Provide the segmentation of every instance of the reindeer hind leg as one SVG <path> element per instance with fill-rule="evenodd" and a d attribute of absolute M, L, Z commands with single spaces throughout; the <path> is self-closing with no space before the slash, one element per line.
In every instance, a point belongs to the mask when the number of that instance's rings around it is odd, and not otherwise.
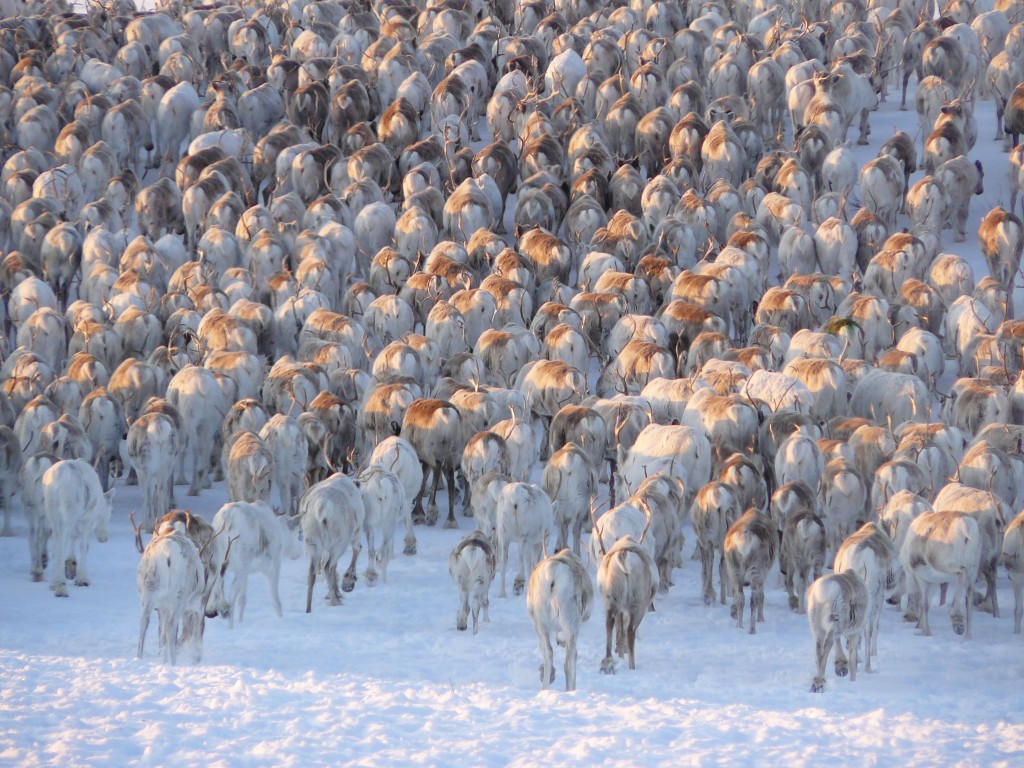
<path fill-rule="evenodd" d="M 316 563 L 314 559 L 310 557 L 307 579 L 306 612 L 307 614 L 311 612 L 313 590 L 316 578 Z"/>
<path fill-rule="evenodd" d="M 815 637 L 816 665 L 816 675 L 812 684 L 811 691 L 816 693 L 824 691 L 825 685 L 825 670 L 827 663 L 835 638 L 835 633 L 834 628 L 830 628 L 826 635 Z"/>
<path fill-rule="evenodd" d="M 448 462 L 444 466 L 448 492 L 448 505 L 449 509 L 448 516 L 443 527 L 447 529 L 457 529 L 458 525 L 455 516 L 454 511 L 456 491 L 455 478 L 455 468 L 452 463 Z M 467 483 L 466 507 L 469 511 L 468 481 Z"/>

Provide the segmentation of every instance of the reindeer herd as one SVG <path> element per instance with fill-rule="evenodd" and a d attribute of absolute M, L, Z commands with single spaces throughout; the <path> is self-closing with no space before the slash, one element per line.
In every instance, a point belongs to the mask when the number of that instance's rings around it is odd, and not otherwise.
<path fill-rule="evenodd" d="M 594 608 L 593 562 L 607 630 L 602 672 L 613 673 L 616 653 L 635 668 L 638 627 L 686 561 L 685 530 L 692 530 L 704 604 L 730 601 L 733 620 L 754 634 L 779 571 L 793 611 L 807 614 L 817 656 L 813 690 L 822 690 L 832 647 L 838 676 L 872 670 L 881 613 L 890 602 L 927 635 L 934 588 L 953 584 L 952 629 L 968 638 L 974 609 L 997 615 L 1000 563 L 1014 584 L 1014 631 L 1020 633 L 1024 603 L 1024 407 L 1024 329 L 1012 305 L 1024 238 L 1016 203 L 1024 171 L 1024 2 L 997 0 L 990 11 L 969 0 L 836 0 L 688 0 L 347 0 L 167 3 L 148 13 L 123 0 L 72 8 L 63 0 L 2 0 L 0 27 L 0 487 L 5 535 L 13 535 L 19 506 L 27 526 L 32 579 L 67 597 L 67 579 L 85 587 L 90 539 L 106 540 L 116 481 L 140 485 L 139 656 L 155 609 L 164 658 L 200 660 L 205 617 L 243 621 L 249 575 L 264 574 L 276 614 L 282 559 L 308 557 L 307 613 L 320 576 L 332 606 L 358 582 L 386 581 L 398 525 L 407 557 L 417 554 L 415 524 L 439 521 L 460 528 L 459 511 L 477 527 L 452 549 L 448 568 L 459 592 L 458 630 L 487 620 L 492 579 L 504 599 L 514 544 L 512 594 L 523 595 L 541 644 L 543 686 L 555 678 L 552 635 L 566 648 L 565 688 L 575 688 L 577 633 Z M 970 152 L 994 136 L 1009 154 L 1010 206 L 980 216 L 981 275 L 942 244 L 966 239 L 972 198 L 984 189 L 985 170 Z M 862 165 L 850 143 L 869 143 L 869 116 L 891 92 L 920 118 L 917 136 L 896 132 Z M 179 507 L 225 479 L 229 500 L 209 522 Z M 975 105 L 995 101 L 996 126 L 976 124 Z"/>

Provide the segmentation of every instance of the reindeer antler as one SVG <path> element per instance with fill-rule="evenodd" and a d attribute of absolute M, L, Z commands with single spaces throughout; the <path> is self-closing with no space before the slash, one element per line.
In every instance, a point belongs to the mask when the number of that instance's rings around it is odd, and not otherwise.
<path fill-rule="evenodd" d="M 129 516 L 130 522 L 134 530 L 135 540 L 137 550 L 141 555 L 144 551 L 144 547 L 142 541 L 142 524 L 135 524 L 134 514 L 134 510 L 131 510 Z"/>

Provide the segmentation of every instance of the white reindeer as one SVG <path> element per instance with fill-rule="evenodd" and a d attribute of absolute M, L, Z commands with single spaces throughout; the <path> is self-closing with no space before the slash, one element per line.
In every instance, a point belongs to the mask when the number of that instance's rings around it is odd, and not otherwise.
<path fill-rule="evenodd" d="M 173 665 L 177 662 L 179 648 L 184 644 L 189 654 L 189 660 L 196 664 L 201 659 L 202 632 L 182 631 L 203 621 L 202 599 L 205 585 L 204 569 L 196 546 L 187 535 L 173 528 L 168 532 L 153 537 L 144 551 L 137 570 L 136 583 L 141 602 L 141 614 L 137 656 L 142 659 L 145 639 L 152 611 L 157 610 L 159 625 L 159 647 L 166 661 Z"/>
<path fill-rule="evenodd" d="M 73 459 L 58 462 L 45 471 L 42 478 L 43 504 L 53 545 L 49 557 L 51 587 L 57 597 L 68 597 L 65 578 L 74 579 L 77 586 L 88 586 L 87 563 L 90 541 L 94 534 L 100 543 L 106 542 L 114 489 L 103 493 L 98 475 L 91 465 L 84 461 Z"/>
<path fill-rule="evenodd" d="M 854 573 L 836 573 L 819 577 L 808 590 L 808 620 L 815 646 L 816 662 L 816 673 L 810 692 L 823 692 L 825 684 L 825 667 L 833 646 L 836 648 L 835 671 L 840 678 L 850 674 L 851 682 L 855 681 L 858 651 L 867 617 L 868 591 L 860 577 Z M 843 637 L 847 642 L 849 658 L 844 653 L 842 647 Z"/>
<path fill-rule="evenodd" d="M 417 544 L 412 519 L 413 501 L 422 484 L 422 470 L 414 448 L 402 437 L 392 436 L 380 442 L 370 455 L 368 468 L 379 466 L 395 473 L 402 484 L 407 502 L 402 519 L 405 529 L 405 533 L 403 555 L 415 555 Z"/>
<path fill-rule="evenodd" d="M 780 558 L 781 564 L 785 571 L 785 584 L 789 599 L 789 607 L 799 613 L 806 613 L 806 595 L 808 586 L 821 575 L 826 557 L 826 539 L 824 522 L 810 510 L 804 510 L 787 518 L 782 535 Z"/>
<path fill-rule="evenodd" d="M 741 512 L 737 492 L 725 482 L 714 481 L 702 487 L 695 496 L 690 512 L 701 560 L 703 599 L 705 605 L 711 605 L 716 598 L 713 583 L 714 553 L 719 551 L 719 593 L 720 603 L 724 605 L 726 592 L 725 581 L 725 569 L 724 542 L 727 532 L 740 516 Z"/>
<path fill-rule="evenodd" d="M 495 553 L 488 537 L 477 530 L 465 536 L 456 546 L 449 555 L 449 572 L 459 591 L 459 607 L 456 618 L 456 628 L 460 631 L 467 630 L 468 616 L 472 613 L 474 635 L 478 633 L 478 621 L 482 609 L 484 621 L 489 623 L 489 589 L 496 571 Z"/>
<path fill-rule="evenodd" d="M 655 569 L 654 562 L 647 550 L 638 541 L 627 535 L 620 538 L 611 549 L 604 553 L 597 574 L 598 587 L 604 606 L 606 630 L 606 654 L 601 663 L 601 673 L 614 674 L 615 662 L 612 656 L 612 638 L 614 629 L 616 652 L 619 657 L 628 656 L 630 670 L 636 669 L 635 656 L 636 632 L 653 600 L 657 586 L 651 575 Z"/>
<path fill-rule="evenodd" d="M 555 633 L 557 642 L 566 648 L 564 671 L 567 691 L 573 691 L 576 687 L 577 642 L 580 626 L 590 619 L 594 597 L 593 586 L 589 575 L 581 562 L 567 548 L 540 562 L 530 575 L 526 603 L 538 637 L 542 656 L 541 685 L 546 690 L 555 677 L 551 634 Z"/>
<path fill-rule="evenodd" d="M 51 453 L 36 453 L 24 459 L 19 472 L 19 480 L 21 489 L 20 496 L 29 531 L 30 569 L 31 577 L 34 582 L 43 581 L 44 562 L 49 531 L 45 510 L 42 485 L 42 477 L 48 469 L 61 459 Z"/>
<path fill-rule="evenodd" d="M 352 548 L 352 559 L 341 584 L 341 591 L 350 592 L 355 587 L 357 562 L 361 547 L 360 539 L 365 518 L 365 505 L 362 494 L 351 479 L 343 475 L 335 474 L 308 489 L 301 499 L 299 505 L 302 535 L 309 564 L 307 587 L 306 612 L 311 612 L 313 589 L 317 573 L 322 572 L 328 583 L 327 599 L 332 606 L 341 605 L 337 571 L 338 562 L 347 549 Z"/>
<path fill-rule="evenodd" d="M 393 556 L 395 527 L 409 503 L 400 479 L 396 474 L 382 467 L 372 467 L 360 475 L 358 481 L 363 496 L 364 512 L 363 528 L 367 544 L 368 556 L 366 575 L 367 583 L 372 587 L 378 578 L 376 568 L 380 568 L 380 576 L 386 583 L 388 563 Z M 380 532 L 380 547 L 375 547 L 375 535 Z"/>
<path fill-rule="evenodd" d="M 260 429 L 259 434 L 266 448 L 272 456 L 273 475 L 272 486 L 276 487 L 279 496 L 282 513 L 291 516 L 297 514 L 298 500 L 303 488 L 308 459 L 308 448 L 306 439 L 298 420 L 284 414 L 276 414 Z"/>
<path fill-rule="evenodd" d="M 497 497 L 493 537 L 496 542 L 498 566 L 501 572 L 501 578 L 498 597 L 507 597 L 505 585 L 509 547 L 513 542 L 517 545 L 519 560 L 519 569 L 513 584 L 513 594 L 522 595 L 527 576 L 541 559 L 546 540 L 554 527 L 554 515 L 551 500 L 540 487 L 530 484 L 516 482 L 504 486 Z"/>
<path fill-rule="evenodd" d="M 593 463 L 585 451 L 574 443 L 570 442 L 555 452 L 545 464 L 542 474 L 542 486 L 552 502 L 558 534 L 555 546 L 559 550 L 569 545 L 569 533 L 572 532 L 572 546 L 574 554 L 579 555 L 581 534 L 593 498 L 598 489 L 598 475 Z"/>
<path fill-rule="evenodd" d="M 262 572 L 266 577 L 273 606 L 278 618 L 283 616 L 278 586 L 282 558 L 297 559 L 302 552 L 296 533 L 298 522 L 295 518 L 278 517 L 268 505 L 262 502 L 231 502 L 219 508 L 211 525 L 232 543 L 230 560 L 226 552 L 218 568 L 224 572 L 211 598 L 211 605 L 222 615 L 228 616 L 231 626 L 237 621 L 242 622 L 247 601 L 247 580 L 252 572 Z M 226 597 L 226 577 L 229 572 L 232 576 L 230 593 Z"/>
<path fill-rule="evenodd" d="M 843 542 L 835 556 L 834 573 L 854 573 L 860 577 L 868 591 L 867 617 L 865 623 L 864 638 L 865 671 L 870 673 L 872 669 L 872 657 L 877 655 L 877 639 L 879 623 L 883 602 L 898 587 L 900 572 L 897 550 L 890 538 L 878 523 L 868 522 Z"/>
<path fill-rule="evenodd" d="M 973 587 L 980 567 L 982 544 L 978 523 L 965 513 L 937 511 L 921 515 L 912 522 L 900 552 L 900 561 L 920 597 L 919 631 L 926 636 L 931 636 L 928 614 L 934 585 L 956 580 L 956 590 L 951 607 L 951 620 L 956 634 L 969 638 L 973 609 Z"/>
<path fill-rule="evenodd" d="M 744 596 L 743 586 L 751 587 L 750 612 L 750 634 L 756 634 L 756 621 L 763 621 L 764 579 L 775 562 L 778 542 L 776 527 L 769 518 L 750 508 L 729 528 L 724 541 L 724 553 L 733 599 L 730 615 L 737 621 L 737 627 L 743 629 Z"/>

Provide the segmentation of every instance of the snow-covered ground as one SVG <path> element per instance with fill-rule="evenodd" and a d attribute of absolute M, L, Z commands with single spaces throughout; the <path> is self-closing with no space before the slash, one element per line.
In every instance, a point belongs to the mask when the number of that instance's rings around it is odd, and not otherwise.
<path fill-rule="evenodd" d="M 15 538 L 0 539 L 0 764 L 290 765 L 527 765 L 544 764 L 685 765 L 730 764 L 1017 765 L 1024 754 L 1023 640 L 1012 634 L 1012 594 L 1001 579 L 1002 619 L 977 612 L 972 641 L 954 636 L 944 607 L 933 611 L 934 637 L 922 638 L 889 607 L 883 613 L 877 674 L 829 680 L 824 694 L 812 694 L 813 650 L 805 618 L 787 609 L 785 592 L 770 579 L 764 622 L 754 637 L 734 627 L 726 606 L 701 604 L 697 562 L 676 573 L 676 585 L 640 626 L 637 669 L 603 677 L 597 670 L 604 651 L 603 622 L 597 614 L 582 630 L 577 692 L 564 694 L 561 668 L 553 691 L 539 692 L 537 641 L 521 598 L 491 599 L 491 620 L 475 635 L 455 631 L 456 592 L 447 572 L 447 554 L 471 524 L 460 517 L 461 531 L 417 527 L 419 554 L 392 561 L 388 583 L 368 589 L 362 579 L 340 608 L 327 607 L 319 584 L 312 614 L 304 614 L 305 564 L 287 561 L 280 579 L 285 618 L 274 616 L 263 577 L 252 578 L 245 622 L 230 630 L 223 620 L 208 621 L 202 665 L 171 668 L 157 661 L 154 619 L 144 660 L 134 659 L 139 613 L 134 573 L 138 560 L 126 514 L 140 503 L 138 489 L 119 487 L 111 540 L 93 547 L 90 588 L 71 588 L 70 599 L 54 599 L 46 584 L 30 583 L 24 523 Z M 220 484 L 191 505 L 209 519 L 227 494 Z"/>
<path fill-rule="evenodd" d="M 171 668 L 157 661 L 155 620 L 144 660 L 135 659 L 139 614 L 135 551 L 127 512 L 140 507 L 139 490 L 119 486 L 110 542 L 92 547 L 91 587 L 71 589 L 70 599 L 54 599 L 47 586 L 30 582 L 25 521 L 16 516 L 16 536 L 0 542 L 0 765 L 127 765 L 600 765 L 1022 765 L 1024 760 L 1024 639 L 1012 634 L 1013 595 L 1001 574 L 999 595 L 1003 617 L 976 613 L 973 640 L 954 637 L 945 607 L 933 611 L 934 638 L 923 638 L 890 607 L 882 615 L 877 672 L 852 682 L 830 675 L 825 694 L 810 694 L 814 652 L 805 618 L 790 611 L 776 575 L 770 579 L 764 622 L 754 637 L 734 627 L 726 606 L 701 604 L 697 562 L 675 572 L 676 585 L 639 629 L 637 670 L 599 675 L 605 640 L 599 610 L 582 632 L 577 692 L 565 694 L 561 668 L 552 692 L 539 692 L 537 642 L 521 597 L 491 600 L 491 619 L 476 636 L 455 631 L 456 592 L 447 572 L 447 554 L 472 523 L 460 517 L 461 532 L 418 527 L 419 554 L 392 561 L 388 582 L 368 589 L 364 579 L 337 609 L 325 605 L 319 584 L 312 614 L 304 614 L 305 563 L 287 561 L 280 579 L 285 618 L 275 617 L 262 576 L 251 579 L 245 623 L 230 629 L 223 620 L 208 621 L 202 665 Z M 1007 204 L 1006 156 L 995 141 L 992 104 L 978 105 L 979 144 L 971 155 L 986 164 L 985 195 L 972 201 L 972 226 L 965 244 L 944 246 L 972 260 L 979 280 L 986 273 L 977 248 L 976 224 L 981 214 L 998 203 Z M 862 164 L 896 127 L 917 134 L 917 114 L 899 111 L 897 91 L 872 118 L 872 147 L 857 149 Z M 223 483 L 193 500 L 179 487 L 179 501 L 209 519 L 227 496 Z"/>

